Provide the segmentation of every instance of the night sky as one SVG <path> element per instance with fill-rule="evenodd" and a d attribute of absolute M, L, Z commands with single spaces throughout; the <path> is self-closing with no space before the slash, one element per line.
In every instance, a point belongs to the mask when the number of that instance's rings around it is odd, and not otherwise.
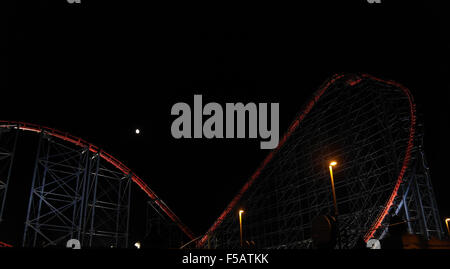
<path fill-rule="evenodd" d="M 303 4 L 293 6 L 279 5 L 160 6 L 126 1 L 97 1 L 82 0 L 81 4 L 68 4 L 65 0 L 16 1 L 9 6 L 7 31 L 2 30 L 2 51 L 6 53 L 6 79 L 2 77 L 0 119 L 24 121 L 53 127 L 83 138 L 118 158 L 142 178 L 198 236 L 206 231 L 270 151 L 260 149 L 259 139 L 173 139 L 169 129 L 175 117 L 170 115 L 171 106 L 179 101 L 193 105 L 193 94 L 203 94 L 203 102 L 280 103 L 280 136 L 284 132 L 302 106 L 329 76 L 343 72 L 365 72 L 384 79 L 392 79 L 408 87 L 413 94 L 425 126 L 425 148 L 441 217 L 450 216 L 448 163 L 449 141 L 449 68 L 448 64 L 449 38 L 440 7 L 406 1 L 383 1 L 382 5 L 368 4 L 364 1 L 320 1 L 315 7 Z M 8 199 L 6 221 L 0 225 L 0 240 L 18 244 L 22 236 L 37 136 L 22 134 L 24 142 L 19 146 L 21 163 L 29 163 L 31 168 L 15 167 Z M 136 188 L 134 193 L 132 228 L 133 238 L 140 238 L 143 232 L 144 194 Z M 140 135 L 135 134 L 136 127 L 142 131 Z"/>

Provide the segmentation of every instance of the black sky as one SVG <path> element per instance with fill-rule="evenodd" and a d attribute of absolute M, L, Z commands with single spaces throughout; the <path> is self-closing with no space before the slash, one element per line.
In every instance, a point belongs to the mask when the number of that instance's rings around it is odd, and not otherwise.
<path fill-rule="evenodd" d="M 448 41 L 448 31 L 438 6 L 407 1 L 388 1 L 378 6 L 361 1 L 339 1 L 321 2 L 314 6 L 304 4 L 296 6 L 278 5 L 228 6 L 160 6 L 124 1 L 83 1 L 80 5 L 70 5 L 63 1 L 17 1 L 10 6 L 8 30 L 4 44 L 7 60 L 7 84 L 2 90 L 1 119 L 26 121 L 51 126 L 84 138 L 120 159 L 147 182 L 151 187 L 197 235 L 205 232 L 256 168 L 269 151 L 259 149 L 259 140 L 238 139 L 224 140 L 174 140 L 170 134 L 170 126 L 174 118 L 170 114 L 171 105 L 181 101 L 193 104 L 193 94 L 202 94 L 205 102 L 280 102 L 280 134 L 284 132 L 302 105 L 327 77 L 339 72 L 366 72 L 382 78 L 400 82 L 411 90 L 425 123 L 425 148 L 442 217 L 450 215 L 447 195 L 449 187 L 447 169 L 449 144 Z M 21 172 L 21 176 L 12 187 L 17 207 L 9 210 L 10 228 L 14 226 L 18 233 L 23 230 L 24 207 L 32 174 Z M 35 149 L 30 142 L 22 149 L 34 158 Z M 140 137 L 134 134 L 135 127 L 142 130 Z M 144 196 L 136 191 L 137 200 Z"/>

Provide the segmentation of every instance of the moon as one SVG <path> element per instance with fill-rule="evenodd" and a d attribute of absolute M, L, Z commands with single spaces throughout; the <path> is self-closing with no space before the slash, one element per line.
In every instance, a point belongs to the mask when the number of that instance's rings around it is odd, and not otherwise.
<path fill-rule="evenodd" d="M 139 130 L 141 129 L 136 129 L 135 132 L 138 136 L 139 135 L 141 131 Z"/>

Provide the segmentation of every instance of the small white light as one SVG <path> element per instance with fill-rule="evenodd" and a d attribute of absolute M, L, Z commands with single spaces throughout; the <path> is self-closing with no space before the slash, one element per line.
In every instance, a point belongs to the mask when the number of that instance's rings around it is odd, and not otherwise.
<path fill-rule="evenodd" d="M 136 129 L 135 132 L 136 134 L 140 134 L 140 129 Z"/>
<path fill-rule="evenodd" d="M 381 249 L 381 244 L 379 240 L 377 239 L 371 239 L 366 243 L 366 247 L 369 249 Z"/>
<path fill-rule="evenodd" d="M 137 242 L 133 245 L 138 249 L 142 248 L 141 247 L 141 243 L 139 242 Z"/>

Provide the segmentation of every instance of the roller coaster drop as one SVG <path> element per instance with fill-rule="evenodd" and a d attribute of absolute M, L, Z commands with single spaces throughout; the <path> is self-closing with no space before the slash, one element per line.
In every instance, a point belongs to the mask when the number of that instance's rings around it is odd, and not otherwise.
<path fill-rule="evenodd" d="M 417 124 L 415 106 L 412 96 L 408 89 L 395 82 L 382 80 L 366 74 L 353 75 L 335 75 L 322 85 L 294 120 L 287 132 L 280 140 L 278 147 L 271 152 L 207 232 L 197 242 L 197 247 L 205 247 L 226 248 L 239 247 L 239 225 L 235 214 L 241 207 L 246 209 L 244 232 L 246 239 L 254 242 L 258 248 L 311 248 L 311 221 L 319 215 L 332 214 L 332 208 L 327 170 L 328 160 L 337 159 L 340 165 L 335 172 L 341 234 L 345 235 L 344 246 L 350 249 L 359 239 L 384 238 L 389 215 L 399 215 L 408 221 L 408 231 L 428 238 L 435 237 L 440 238 L 444 236 L 423 150 L 421 125 Z M 0 221 L 3 214 L 19 131 L 28 131 L 40 134 L 29 199 L 22 246 L 27 247 L 43 247 L 63 244 L 69 239 L 78 239 L 83 247 L 128 247 L 130 195 L 131 184 L 134 183 L 148 195 L 151 208 L 182 231 L 189 241 L 196 238 L 191 231 L 150 188 L 146 183 L 116 158 L 78 137 L 47 127 L 16 121 L 0 121 Z M 1 242 L 0 247 L 9 245 Z"/>

